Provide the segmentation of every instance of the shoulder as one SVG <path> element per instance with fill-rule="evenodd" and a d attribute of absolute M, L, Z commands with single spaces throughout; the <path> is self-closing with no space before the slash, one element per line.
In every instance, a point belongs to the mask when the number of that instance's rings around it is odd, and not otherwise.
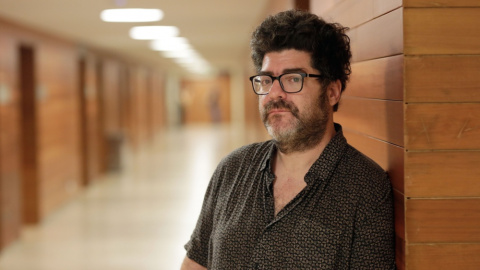
<path fill-rule="evenodd" d="M 350 176 L 347 178 L 355 188 L 357 192 L 364 192 L 382 194 L 391 190 L 391 184 L 387 172 L 373 160 L 362 153 L 352 146 L 351 145 L 347 145 L 345 153 L 339 166 L 339 170 L 344 174 Z"/>
<path fill-rule="evenodd" d="M 231 164 L 237 165 L 241 162 L 245 162 L 245 161 L 249 162 L 249 163 L 253 161 L 257 162 L 261 162 L 271 150 L 273 145 L 272 141 L 267 141 L 263 142 L 259 142 L 246 145 L 236 149 L 230 153 L 220 161 L 219 167 L 233 165 Z"/>

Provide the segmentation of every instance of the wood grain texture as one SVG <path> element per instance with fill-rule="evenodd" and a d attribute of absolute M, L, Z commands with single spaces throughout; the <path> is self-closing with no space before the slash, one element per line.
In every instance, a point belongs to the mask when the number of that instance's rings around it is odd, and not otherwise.
<path fill-rule="evenodd" d="M 480 149 L 480 103 L 452 103 L 430 104 L 416 104 L 412 103 L 406 105 L 405 114 L 405 148 L 409 150 L 446 149 Z"/>
<path fill-rule="evenodd" d="M 414 152 L 408 151 L 405 156 L 405 193 L 407 197 L 480 197 L 480 151 L 440 151 Z"/>
<path fill-rule="evenodd" d="M 40 218 L 44 218 L 74 196 L 81 190 L 82 183 L 80 161 L 80 115 L 78 89 L 77 56 L 75 46 L 47 38 L 42 38 L 42 42 L 37 51 L 38 55 L 38 84 L 44 95 L 38 94 L 39 88 L 37 87 L 38 123 L 38 142 L 39 200 Z"/>
<path fill-rule="evenodd" d="M 399 101 L 390 101 L 371 99 L 358 98 L 345 96 L 341 100 L 338 112 L 334 113 L 334 119 L 348 129 L 385 141 L 392 143 L 399 146 L 403 146 L 403 102 Z"/>
<path fill-rule="evenodd" d="M 433 1 L 429 0 L 403 0 L 403 6 L 406 7 L 480 7 L 480 2 L 477 0 L 437 0 Z"/>
<path fill-rule="evenodd" d="M 480 22 L 480 8 L 405 8 L 404 15 L 405 55 L 420 55 L 455 54 L 459 55 L 480 54 Z"/>
<path fill-rule="evenodd" d="M 21 210 L 21 165 L 20 122 L 20 107 L 19 92 L 16 75 L 18 60 L 18 54 L 16 44 L 12 38 L 4 34 L 2 24 L 0 21 L 0 125 L 0 251 L 7 246 L 15 241 L 20 235 L 22 219 Z"/>
<path fill-rule="evenodd" d="M 416 270 L 419 269 L 428 269 L 449 270 L 453 269 L 472 270 L 477 270 L 480 264 L 480 244 L 477 243 L 473 244 L 451 243 L 453 244 L 438 244 L 416 245 L 408 245 L 408 269 Z"/>
<path fill-rule="evenodd" d="M 346 90 L 343 95 L 378 99 L 399 100 L 403 100 L 403 55 L 394 56 L 367 61 L 359 62 L 352 64 L 352 73 L 348 84 Z"/>
<path fill-rule="evenodd" d="M 480 78 L 479 74 L 480 66 L 480 55 L 459 56 L 459 55 L 439 56 L 415 56 L 405 57 L 405 102 L 476 102 L 480 101 Z"/>
<path fill-rule="evenodd" d="M 86 65 L 85 84 L 85 88 L 83 92 L 85 100 L 86 137 L 87 142 L 87 176 L 90 182 L 97 181 L 101 173 L 100 168 L 101 160 L 99 148 L 100 148 L 100 140 L 98 124 L 99 118 L 99 108 L 97 82 L 96 63 L 96 59 L 93 55 L 87 58 Z"/>
<path fill-rule="evenodd" d="M 312 12 L 319 15 L 328 21 L 339 23 L 346 27 L 352 28 L 364 23 L 400 7 L 402 4 L 402 0 L 365 0 L 361 1 L 355 0 L 331 1 L 311 1 L 310 6 L 311 13 Z"/>
<path fill-rule="evenodd" d="M 464 199 L 408 199 L 406 202 L 406 234 L 409 244 L 420 243 L 476 243 L 480 242 L 480 199 L 476 198 L 468 198 Z"/>
<path fill-rule="evenodd" d="M 374 0 L 374 16 L 379 16 L 394 10 L 402 6 L 404 1 L 402 0 Z"/>
<path fill-rule="evenodd" d="M 403 53 L 403 10 L 399 8 L 395 10 L 350 30 L 348 34 L 351 39 L 352 58 L 353 62 L 356 62 L 373 59 L 396 55 Z"/>

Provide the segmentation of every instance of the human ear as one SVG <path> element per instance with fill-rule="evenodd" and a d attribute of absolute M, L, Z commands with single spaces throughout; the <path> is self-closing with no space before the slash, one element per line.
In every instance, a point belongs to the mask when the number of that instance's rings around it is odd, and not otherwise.
<path fill-rule="evenodd" d="M 330 84 L 327 89 L 327 93 L 329 102 L 332 107 L 340 101 L 342 85 L 339 79 L 335 81 L 330 83 Z"/>

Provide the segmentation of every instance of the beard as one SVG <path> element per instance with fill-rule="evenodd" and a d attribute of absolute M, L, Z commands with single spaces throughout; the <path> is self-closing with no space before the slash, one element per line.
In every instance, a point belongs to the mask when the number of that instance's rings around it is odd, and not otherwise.
<path fill-rule="evenodd" d="M 262 120 L 268 132 L 273 139 L 277 147 L 282 153 L 301 152 L 305 151 L 314 147 L 322 140 L 325 134 L 329 117 L 328 102 L 326 93 L 326 89 L 322 89 L 322 93 L 318 96 L 317 100 L 304 108 L 304 112 L 300 113 L 299 109 L 292 103 L 282 99 L 269 101 L 264 107 L 260 109 Z M 273 109 L 280 109 L 280 108 L 289 110 L 293 117 L 287 120 L 284 115 L 275 115 L 269 116 L 269 111 Z"/>

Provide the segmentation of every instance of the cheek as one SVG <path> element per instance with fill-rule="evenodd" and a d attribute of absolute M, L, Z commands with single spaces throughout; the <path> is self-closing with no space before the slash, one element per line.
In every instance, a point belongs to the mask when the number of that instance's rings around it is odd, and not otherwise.
<path fill-rule="evenodd" d="M 266 103 L 266 95 L 260 95 L 262 96 L 258 96 L 258 104 L 260 111 L 262 110 Z"/>

